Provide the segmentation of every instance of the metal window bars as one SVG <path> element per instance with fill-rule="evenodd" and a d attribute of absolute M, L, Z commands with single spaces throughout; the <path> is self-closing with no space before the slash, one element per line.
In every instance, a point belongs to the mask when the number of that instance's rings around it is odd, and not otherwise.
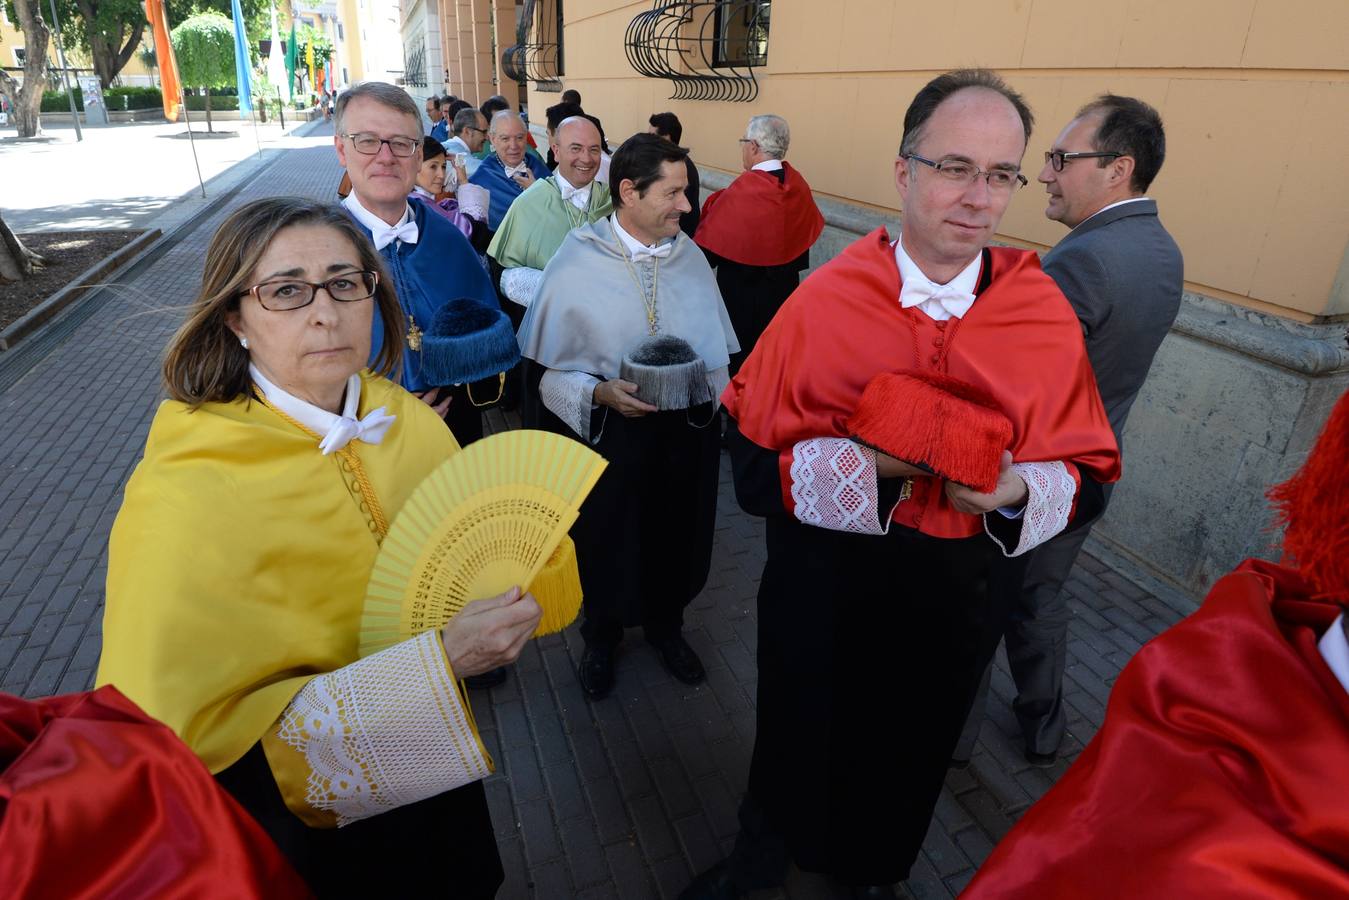
<path fill-rule="evenodd" d="M 561 51 L 561 0 L 525 0 L 517 26 L 516 43 L 504 49 L 501 56 L 502 71 L 507 77 L 521 83 L 534 80 L 538 89 L 545 91 L 561 91 L 562 60 Z"/>
<path fill-rule="evenodd" d="M 753 102 L 759 90 L 753 69 L 766 65 L 769 10 L 769 0 L 658 0 L 653 8 L 637 15 L 628 26 L 625 36 L 625 53 L 632 68 L 645 77 L 666 79 L 672 82 L 675 90 L 670 99 L 739 102 Z"/>

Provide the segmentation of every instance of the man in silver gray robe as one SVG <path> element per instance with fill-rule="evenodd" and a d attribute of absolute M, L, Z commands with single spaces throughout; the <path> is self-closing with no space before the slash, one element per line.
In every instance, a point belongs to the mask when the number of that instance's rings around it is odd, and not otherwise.
<path fill-rule="evenodd" d="M 615 653 L 625 628 L 640 625 L 673 676 L 691 685 L 705 680 L 704 666 L 682 635 L 683 610 L 705 585 L 710 566 L 719 460 L 718 399 L 727 382 L 730 354 L 740 349 L 712 272 L 699 248 L 679 229 L 680 215 L 690 210 L 685 196 L 687 151 L 654 135 L 637 134 L 618 148 L 610 168 L 614 215 L 572 230 L 547 266 L 518 333 L 528 385 L 522 412 L 526 425 L 557 431 L 592 444 L 610 463 L 572 528 L 585 598 L 582 632 L 586 645 L 579 668 L 580 684 L 591 699 L 604 698 L 612 688 Z M 657 408 L 635 383 L 621 377 L 624 358 L 654 338 L 678 338 L 688 345 L 699 383 L 687 408 Z"/>

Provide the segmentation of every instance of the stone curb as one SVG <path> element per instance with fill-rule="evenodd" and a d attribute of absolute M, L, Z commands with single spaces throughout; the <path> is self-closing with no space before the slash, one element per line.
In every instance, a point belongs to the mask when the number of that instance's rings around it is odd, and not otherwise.
<path fill-rule="evenodd" d="M 25 337 L 35 331 L 88 292 L 101 287 L 99 283 L 115 276 L 117 272 L 134 264 L 137 259 L 149 252 L 149 248 L 162 234 L 157 227 L 145 231 L 124 246 L 75 277 L 70 283 L 0 331 L 0 351 L 7 351 Z"/>

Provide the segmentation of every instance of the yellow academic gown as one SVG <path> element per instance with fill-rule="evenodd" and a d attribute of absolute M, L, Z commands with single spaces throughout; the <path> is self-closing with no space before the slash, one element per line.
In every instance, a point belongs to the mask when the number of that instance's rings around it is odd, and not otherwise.
<path fill-rule="evenodd" d="M 260 739 L 308 679 L 356 661 L 359 621 L 368 577 L 379 548 L 376 515 L 346 454 L 321 455 L 313 436 L 255 398 L 227 403 L 208 403 L 193 411 L 181 402 L 164 401 L 152 423 L 143 460 L 133 474 L 111 534 L 103 649 L 97 684 L 112 684 L 182 737 L 214 773 L 229 767 Z M 384 378 L 364 373 L 359 416 L 381 406 L 396 418 L 380 444 L 350 443 L 386 521 L 391 521 L 421 479 L 459 448 L 441 420 L 423 403 Z"/>
<path fill-rule="evenodd" d="M 396 418 L 379 445 L 355 441 L 327 457 L 318 450 L 317 437 L 256 398 L 203 405 L 194 412 L 181 402 L 165 401 L 153 421 L 144 457 L 126 487 L 124 503 L 112 530 L 99 684 L 114 684 L 151 715 L 171 726 L 257 819 L 317 893 L 415 890 L 421 867 L 389 866 L 393 856 L 437 857 L 453 871 L 456 897 L 492 897 L 503 878 L 481 781 L 491 763 L 475 755 L 478 770 L 453 785 L 400 796 L 343 819 L 341 806 L 315 807 L 314 758 L 281 739 L 315 722 L 314 691 L 343 712 L 343 721 L 330 729 L 355 749 L 359 769 L 369 768 L 383 780 L 361 788 L 376 799 L 391 783 L 456 756 L 443 751 L 444 742 L 481 746 L 468 727 L 435 631 L 358 661 L 358 630 L 365 589 L 383 534 L 420 480 L 459 449 L 449 431 L 427 405 L 384 378 L 364 372 L 358 417 L 382 406 Z M 384 690 L 384 729 L 405 738 L 399 715 L 413 715 L 412 727 L 432 736 L 428 766 L 405 755 L 386 766 L 365 766 L 345 717 L 354 704 L 341 686 L 369 688 L 381 677 L 378 660 L 401 653 L 402 671 L 436 671 L 412 685 L 434 693 L 433 701 L 415 700 L 407 679 Z M 445 727 L 446 709 L 459 716 L 458 730 Z M 331 780 L 316 784 L 319 796 L 333 785 Z"/>

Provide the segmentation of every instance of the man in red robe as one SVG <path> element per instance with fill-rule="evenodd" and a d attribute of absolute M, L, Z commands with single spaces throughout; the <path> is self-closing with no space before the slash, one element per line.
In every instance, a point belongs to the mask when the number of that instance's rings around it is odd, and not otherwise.
<path fill-rule="evenodd" d="M 1101 484 L 1118 478 L 1118 450 L 1097 392 L 1074 311 L 1031 252 L 987 247 L 1016 188 L 1033 117 L 1022 99 L 991 71 L 967 70 L 940 75 L 921 90 L 906 113 L 896 180 L 905 219 L 898 241 L 878 228 L 808 278 L 778 313 L 722 398 L 733 420 L 728 435 L 738 499 L 746 511 L 767 517 L 768 558 L 759 593 L 757 733 L 739 839 L 730 858 L 697 878 L 683 897 L 733 897 L 781 882 L 789 861 L 842 882 L 858 897 L 893 897 L 920 849 L 962 723 L 1004 626 L 1010 594 L 1022 571 L 1016 558 L 1100 504 Z M 851 440 L 847 424 L 874 376 L 901 371 L 958 380 L 993 398 L 1012 427 L 992 492 L 984 494 Z"/>
<path fill-rule="evenodd" d="M 1143 647 L 1123 669 L 1111 694 L 1103 727 L 1055 787 L 1032 807 L 989 857 L 964 896 L 968 898 L 1166 897 L 1321 898 L 1349 896 L 1349 622 L 1349 484 L 1342 471 L 1349 454 L 1349 398 L 1343 395 L 1299 475 L 1272 492 L 1286 521 L 1284 566 L 1250 559 L 1216 583 L 1199 610 Z"/>
<path fill-rule="evenodd" d="M 798 286 L 801 272 L 809 266 L 809 250 L 823 230 L 824 220 L 815 203 L 808 182 L 784 159 L 790 142 L 789 124 L 776 114 L 751 117 L 744 136 L 739 140 L 744 171 L 726 188 L 707 197 L 694 238 L 717 273 L 718 284 L 742 350 L 732 356 L 730 372 L 734 375 L 780 307 Z"/>

